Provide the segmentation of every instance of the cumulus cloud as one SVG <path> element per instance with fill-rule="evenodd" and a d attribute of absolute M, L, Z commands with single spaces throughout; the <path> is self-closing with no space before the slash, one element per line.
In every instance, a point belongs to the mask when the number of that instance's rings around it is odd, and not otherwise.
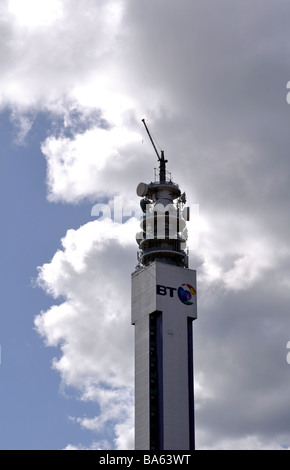
<path fill-rule="evenodd" d="M 74 387 L 81 392 L 81 400 L 99 403 L 100 415 L 92 418 L 74 418 L 83 427 L 99 432 L 111 430 L 111 446 L 114 441 L 117 448 L 121 448 L 126 445 L 132 447 L 133 421 L 132 417 L 133 397 L 133 332 L 130 322 L 130 272 L 133 262 L 132 251 L 132 243 L 128 242 L 130 233 L 136 229 L 136 220 L 132 219 L 125 224 L 119 225 L 108 219 L 103 222 L 93 221 L 75 230 L 69 230 L 62 241 L 63 249 L 58 251 L 50 262 L 39 268 L 38 284 L 55 298 L 65 299 L 61 304 L 52 306 L 49 310 L 38 315 L 35 320 L 37 330 L 44 338 L 48 346 L 60 347 L 61 357 L 53 359 L 53 367 L 60 373 L 64 385 Z M 112 231 L 116 232 L 115 239 L 110 238 Z M 119 262 L 123 267 L 123 274 L 119 268 Z"/>
<path fill-rule="evenodd" d="M 89 447 L 79 444 L 80 445 L 74 445 L 70 444 L 66 446 L 64 450 L 71 451 L 77 451 L 83 450 L 81 451 L 94 450 L 98 450 L 109 449 L 110 447 L 109 442 L 105 440 L 101 440 L 103 441 L 94 442 L 93 441 Z"/>
<path fill-rule="evenodd" d="M 103 431 L 106 426 L 107 430 L 111 422 L 114 423 L 114 428 L 115 436 L 113 443 L 115 449 L 134 449 L 134 410 L 133 406 L 134 400 L 133 396 L 134 392 L 133 387 L 128 384 L 126 388 L 122 389 L 100 390 L 95 387 L 91 390 L 87 390 L 86 397 L 98 403 L 101 411 L 99 416 L 91 418 L 77 418 L 77 421 L 82 427 L 95 432 Z M 112 448 L 112 442 L 107 444 L 106 448 L 108 449 Z"/>
<path fill-rule="evenodd" d="M 115 127 L 112 129 L 94 128 L 82 134 L 77 134 L 73 139 L 65 138 L 49 138 L 42 144 L 42 150 L 47 160 L 48 198 L 52 201 L 77 202 L 85 197 L 111 197 L 122 190 L 125 192 L 125 184 L 128 183 L 131 158 L 136 155 L 137 149 L 141 142 L 141 136 L 124 128 Z M 119 183 L 123 180 L 123 185 Z M 128 191 L 132 193 L 132 188 Z"/>
<path fill-rule="evenodd" d="M 90 78 L 95 68 L 100 65 L 112 48 L 119 30 L 119 26 L 122 15 L 122 2 L 118 0 L 96 2 L 92 0 L 82 2 L 67 0 L 48 2 L 44 0 L 37 2 L 33 0 L 26 1 L 25 14 L 23 10 L 23 3 L 15 0 L 10 0 L 1 5 L 1 26 L 3 32 L 1 46 L 1 54 L 6 60 L 1 60 L 1 103 L 14 105 L 46 107 L 51 105 L 61 97 L 66 95 L 78 84 Z"/>
<path fill-rule="evenodd" d="M 62 16 L 62 4 L 60 0 L 52 0 L 48 2 L 32 0 L 27 0 L 25 5 L 21 0 L 8 0 L 8 11 L 12 16 L 17 23 L 17 24 L 25 26 L 32 28 L 36 28 L 49 26 Z"/>

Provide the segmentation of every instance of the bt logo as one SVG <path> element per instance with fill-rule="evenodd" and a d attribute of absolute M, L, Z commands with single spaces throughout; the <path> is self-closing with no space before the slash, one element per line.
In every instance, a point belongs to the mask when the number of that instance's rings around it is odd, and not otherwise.
<path fill-rule="evenodd" d="M 191 305 L 194 303 L 190 300 L 193 298 L 191 297 L 196 295 L 196 290 L 189 284 L 182 284 L 178 289 L 171 287 L 166 287 L 161 285 L 157 285 L 157 294 L 165 296 L 169 292 L 169 297 L 174 297 L 174 292 L 177 291 L 178 297 L 181 302 L 186 305 Z"/>
<path fill-rule="evenodd" d="M 182 284 L 182 285 L 178 290 L 178 296 L 182 303 L 183 303 L 187 305 L 191 305 L 194 303 L 191 301 L 192 297 L 192 296 L 196 295 L 196 291 L 191 285 L 187 284 Z"/>

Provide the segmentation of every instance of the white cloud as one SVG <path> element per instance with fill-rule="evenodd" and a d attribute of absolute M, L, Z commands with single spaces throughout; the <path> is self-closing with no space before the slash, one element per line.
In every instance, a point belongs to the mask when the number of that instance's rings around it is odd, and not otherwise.
<path fill-rule="evenodd" d="M 134 392 L 132 386 L 128 386 L 123 389 L 116 389 L 106 390 L 95 387 L 86 391 L 84 398 L 95 401 L 99 404 L 101 410 L 99 416 L 92 418 L 77 418 L 77 422 L 83 427 L 92 431 L 99 432 L 108 427 L 113 423 L 115 432 L 114 447 L 122 450 L 134 448 L 134 406 L 133 408 L 134 398 L 133 396 Z"/>
<path fill-rule="evenodd" d="M 108 441 L 102 440 L 97 442 L 92 442 L 90 446 L 88 447 L 81 445 L 82 444 L 76 445 L 72 445 L 70 444 L 66 446 L 64 450 L 70 451 L 83 450 L 81 451 L 93 450 L 97 450 L 110 449 L 110 445 Z"/>
<path fill-rule="evenodd" d="M 76 230 L 70 230 L 62 241 L 63 249 L 58 251 L 50 262 L 40 267 L 38 282 L 49 294 L 66 299 L 62 304 L 53 306 L 47 312 L 43 312 L 34 319 L 37 330 L 44 338 L 48 346 L 60 347 L 61 357 L 53 359 L 53 367 L 60 373 L 64 385 L 73 386 L 81 392 L 82 400 L 98 402 L 101 414 L 93 418 L 75 418 L 83 427 L 100 432 L 111 429 L 117 447 L 128 445 L 132 446 L 132 436 L 133 422 L 132 418 L 133 396 L 133 341 L 134 331 L 130 323 L 130 272 L 133 262 L 131 244 L 128 236 L 136 227 L 136 222 L 133 218 L 125 224 L 116 226 L 110 219 L 101 222 L 93 221 Z M 110 239 L 111 230 L 116 230 L 115 240 Z M 118 268 L 119 263 L 123 266 L 122 271 Z"/>
<path fill-rule="evenodd" d="M 62 17 L 62 4 L 60 0 L 27 0 L 24 2 L 21 0 L 8 0 L 8 12 L 12 14 L 19 25 L 26 26 L 30 28 L 40 27 L 44 27 L 49 25 Z"/>
<path fill-rule="evenodd" d="M 75 202 L 86 197 L 114 196 L 121 188 L 125 191 L 125 187 L 120 185 L 120 181 L 128 181 L 131 160 L 136 154 L 142 140 L 140 135 L 135 132 L 129 131 L 124 127 L 120 128 L 115 127 L 111 130 L 96 128 L 77 135 L 73 139 L 65 138 L 48 138 L 41 147 L 47 161 L 48 195 L 49 200 L 71 202 Z"/>
<path fill-rule="evenodd" d="M 8 4 L 1 7 L 2 13 L 0 23 L 2 27 L 2 41 L 0 50 L 1 61 L 1 84 L 0 104 L 30 108 L 45 109 L 54 108 L 59 99 L 70 95 L 81 83 L 83 87 L 97 77 L 104 64 L 108 63 L 117 46 L 116 42 L 122 17 L 122 0 L 105 0 L 80 2 L 76 0 L 42 0 L 37 1 L 33 0 L 24 3 L 17 0 L 10 0 Z M 103 95 L 101 90 L 96 90 L 99 96 Z"/>

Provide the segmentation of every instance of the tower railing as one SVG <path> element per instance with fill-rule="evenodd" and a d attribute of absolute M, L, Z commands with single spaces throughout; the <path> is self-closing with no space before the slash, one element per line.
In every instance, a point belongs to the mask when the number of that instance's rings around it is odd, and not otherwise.
<path fill-rule="evenodd" d="M 163 181 L 162 184 L 166 184 L 175 186 L 175 187 L 179 188 L 179 185 L 173 182 L 172 179 L 172 174 L 166 170 L 165 177 L 165 181 Z M 160 181 L 159 170 L 158 168 L 154 168 L 154 180 L 153 184 L 159 184 L 161 183 Z"/>

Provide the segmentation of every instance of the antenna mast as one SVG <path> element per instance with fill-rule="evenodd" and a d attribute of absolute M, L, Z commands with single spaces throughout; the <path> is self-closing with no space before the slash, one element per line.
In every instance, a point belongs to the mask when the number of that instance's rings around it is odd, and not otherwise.
<path fill-rule="evenodd" d="M 161 150 L 161 158 L 158 152 L 152 137 L 146 124 L 145 119 L 142 119 L 142 121 L 144 125 L 151 142 L 158 158 L 159 163 L 160 161 L 159 174 L 160 182 L 166 182 L 166 164 L 168 161 L 169 160 L 165 160 L 164 156 L 164 152 L 165 151 Z"/>

